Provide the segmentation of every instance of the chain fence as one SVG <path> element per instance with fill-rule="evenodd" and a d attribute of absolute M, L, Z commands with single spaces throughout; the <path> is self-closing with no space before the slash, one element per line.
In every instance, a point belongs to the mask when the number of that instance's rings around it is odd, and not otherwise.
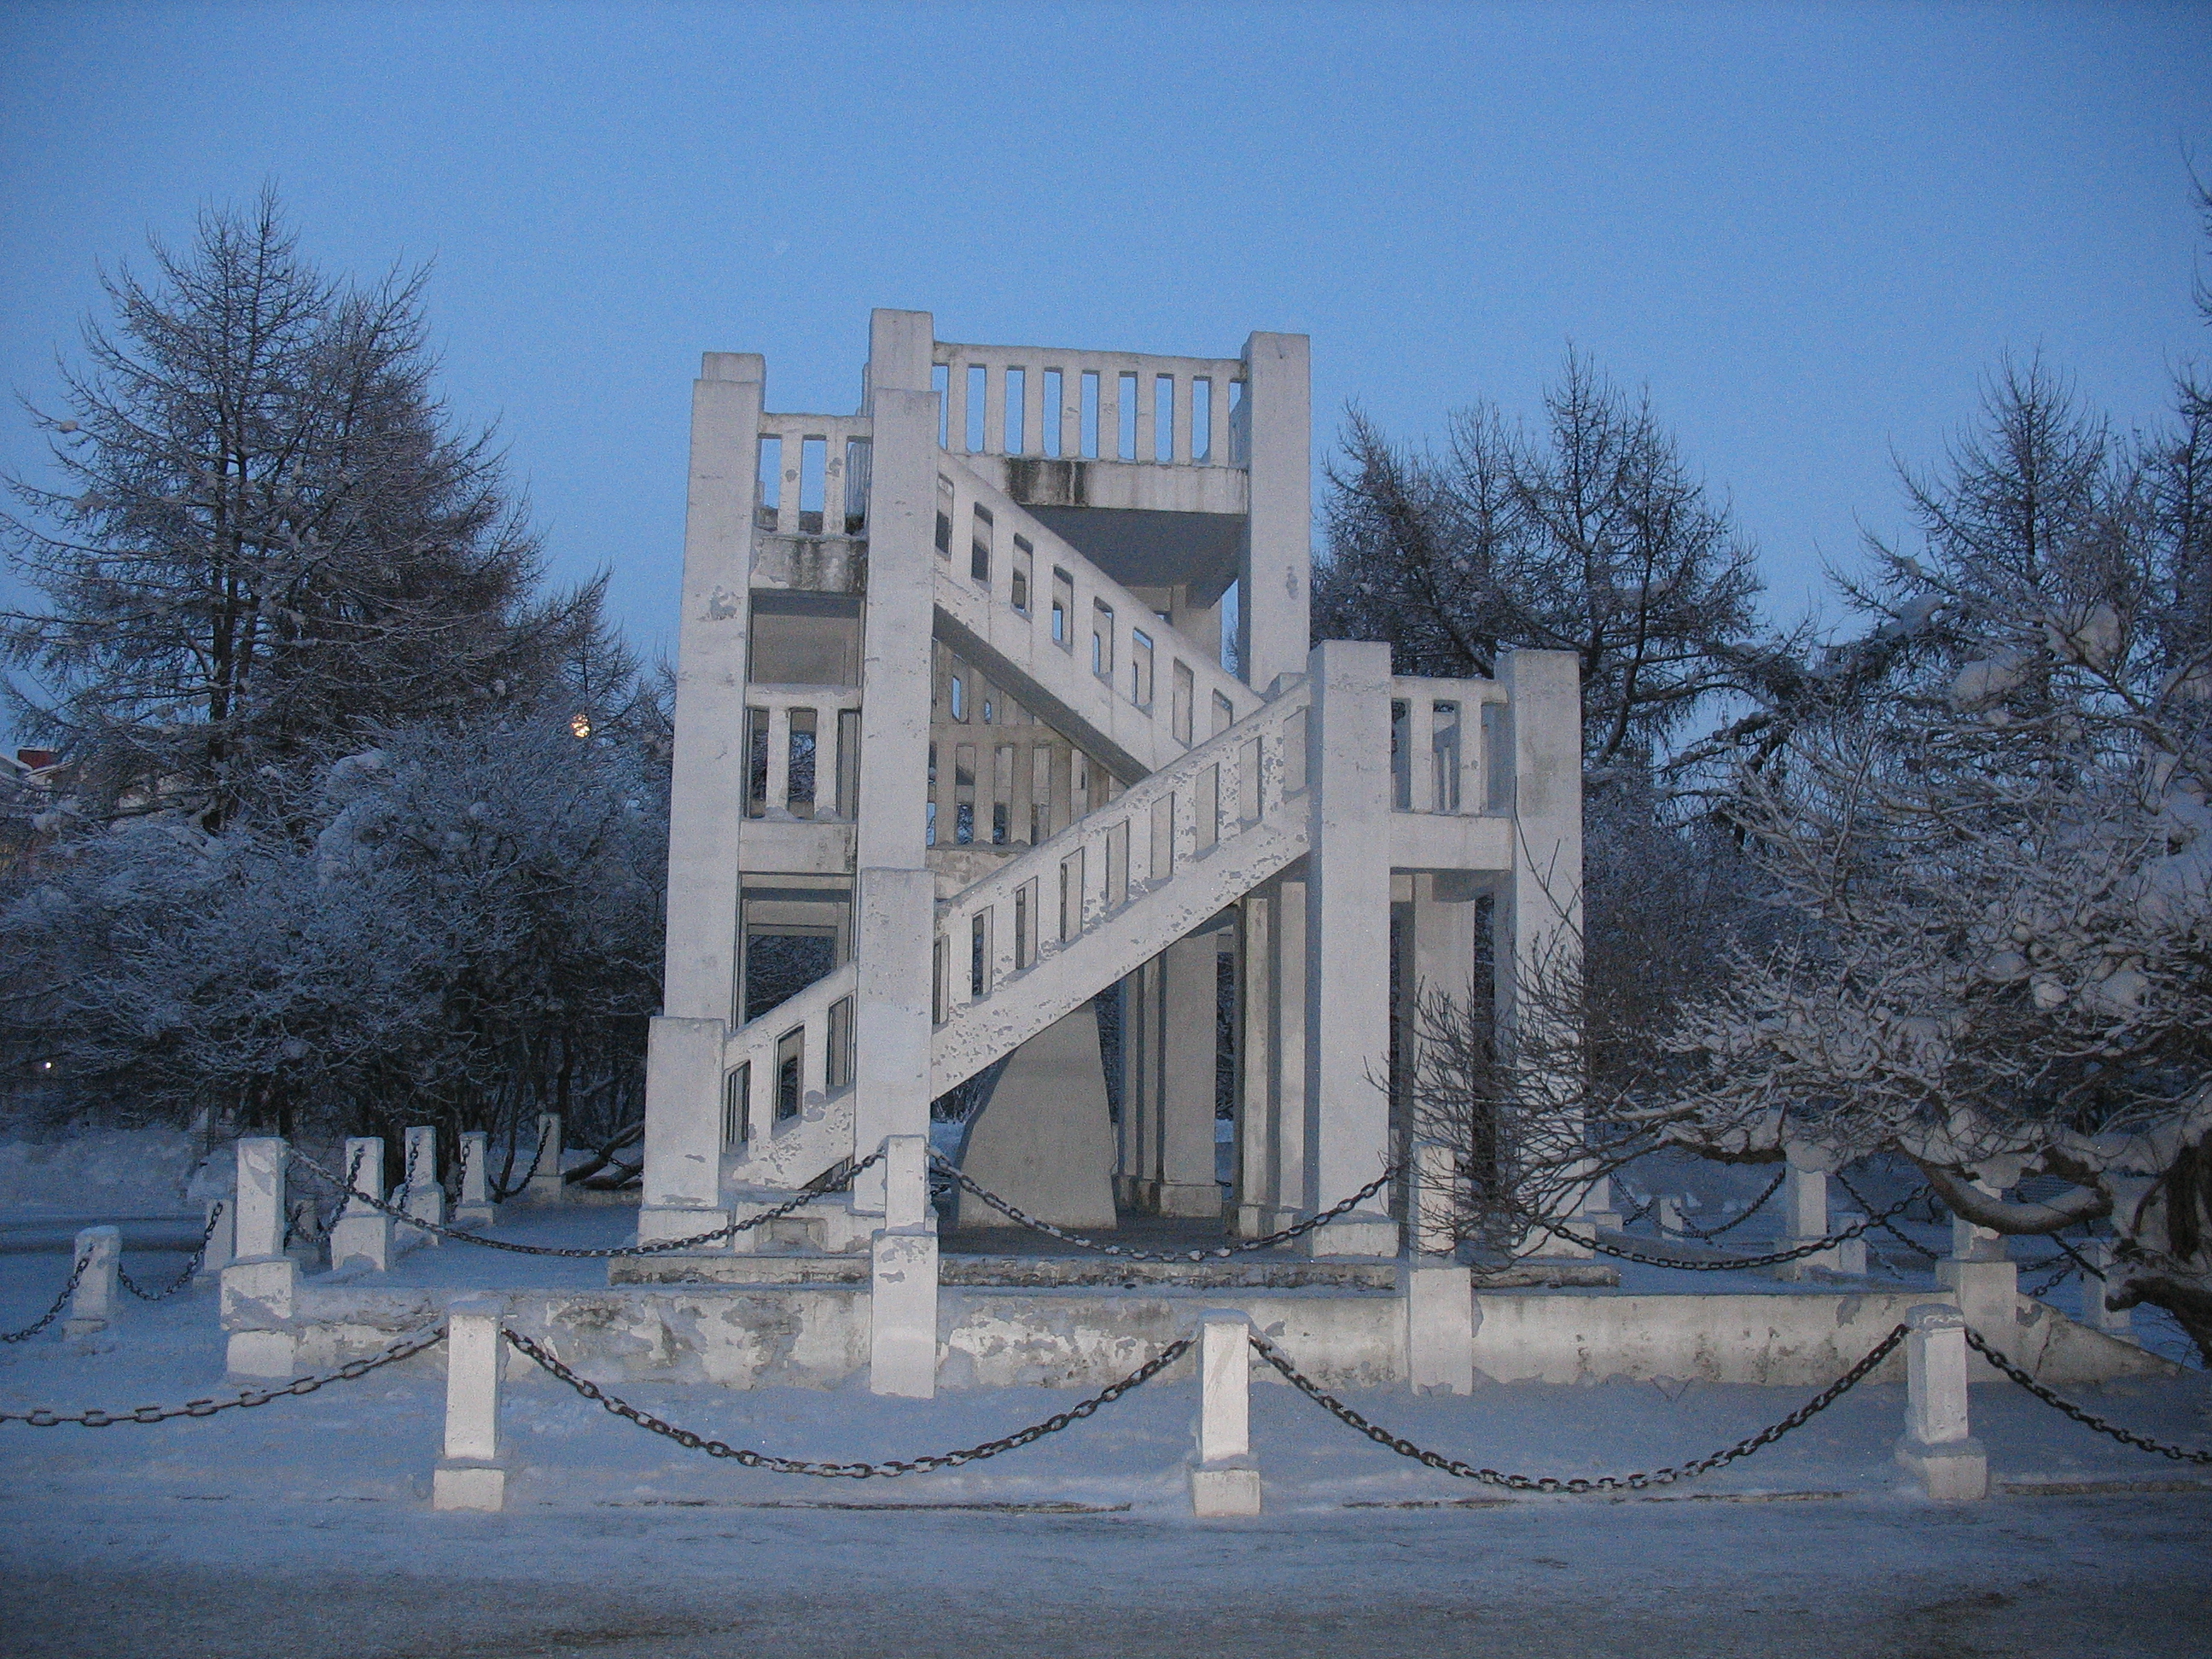
<path fill-rule="evenodd" d="M 167 1285 L 157 1290 L 149 1291 L 132 1279 L 118 1261 L 116 1276 L 121 1287 L 134 1297 L 147 1302 L 158 1302 L 179 1292 L 190 1285 L 204 1261 L 208 1246 L 228 1206 L 224 1201 L 219 1200 L 210 1205 L 209 1217 L 198 1249 L 193 1252 L 179 1274 Z"/>
<path fill-rule="evenodd" d="M 725 1240 L 798 1212 L 817 1199 L 846 1189 L 859 1175 L 884 1157 L 881 1149 L 810 1184 L 787 1201 L 708 1233 L 637 1245 L 598 1248 L 540 1246 L 490 1238 L 473 1231 L 428 1221 L 356 1187 L 361 1159 L 357 1154 L 343 1188 L 356 1200 L 410 1227 L 459 1242 L 514 1254 L 592 1260 L 653 1255 L 684 1250 Z M 338 1182 L 337 1176 L 303 1152 L 294 1148 L 290 1158 L 327 1182 Z"/>
<path fill-rule="evenodd" d="M 66 1309 L 92 1260 L 88 1253 L 76 1258 L 69 1278 L 53 1303 L 43 1315 L 31 1325 L 14 1332 L 0 1333 L 0 1343 L 16 1344 L 29 1340 L 49 1327 Z"/>
<path fill-rule="evenodd" d="M 1148 1251 L 1103 1242 L 1066 1231 L 1036 1218 L 979 1185 L 962 1170 L 933 1149 L 930 1164 L 967 1192 L 1021 1225 L 1096 1254 L 1126 1261 L 1160 1262 L 1196 1262 L 1231 1257 L 1290 1243 L 1355 1211 L 1396 1177 L 1400 1166 L 1393 1165 L 1373 1181 L 1329 1209 L 1274 1233 L 1222 1246 L 1180 1251 Z"/>
<path fill-rule="evenodd" d="M 1686 1235 L 1708 1243 L 1741 1224 L 1760 1211 L 1781 1188 L 1787 1176 L 1786 1164 L 1765 1189 L 1743 1210 L 1732 1218 L 1710 1230 L 1698 1228 L 1685 1218 L 1681 1223 L 1681 1231 Z"/>
<path fill-rule="evenodd" d="M 1899 1323 L 1844 1375 L 1793 1413 L 1722 1450 L 1690 1462 L 1619 1476 L 1575 1477 L 1532 1476 L 1476 1467 L 1420 1446 L 1376 1425 L 1305 1376 L 1276 1346 L 1255 1332 L 1249 1339 L 1253 1348 L 1297 1391 L 1368 1438 L 1397 1454 L 1447 1474 L 1517 1492 L 1578 1494 L 1599 1492 L 1640 1491 L 1710 1473 L 1776 1442 L 1833 1404 L 1875 1369 L 1908 1334 L 1908 1327 Z"/>
<path fill-rule="evenodd" d="M 2008 1378 L 2034 1397 L 2086 1426 L 2129 1445 L 2177 1461 L 2200 1465 L 2212 1465 L 2212 1451 L 2179 1446 L 2148 1437 L 2112 1424 L 2063 1397 L 2039 1382 L 1970 1328 L 1965 1332 L 1966 1343 Z"/>
<path fill-rule="evenodd" d="M 1529 1220 L 1565 1242 L 1599 1254 L 1646 1265 L 1695 1272 L 1740 1271 L 1802 1260 L 1859 1237 L 1899 1213 L 1922 1195 L 1916 1192 L 1881 1214 L 1866 1217 L 1852 1226 L 1792 1248 L 1754 1256 L 1701 1261 L 1676 1257 L 1656 1256 L 1574 1234 L 1547 1217 L 1531 1215 Z"/>
<path fill-rule="evenodd" d="M 395 1344 L 374 1356 L 345 1363 L 331 1372 L 306 1376 L 278 1388 L 245 1390 L 234 1397 L 199 1399 L 173 1406 L 145 1406 L 113 1413 L 95 1407 L 70 1413 L 38 1407 L 27 1412 L 0 1409 L 0 1422 L 21 1421 L 33 1427 L 52 1427 L 67 1424 L 94 1429 L 123 1424 L 152 1425 L 180 1417 L 209 1418 L 229 1409 L 258 1407 L 283 1397 L 305 1397 L 335 1382 L 354 1380 L 425 1350 L 446 1338 L 446 1327 L 442 1324 Z"/>
<path fill-rule="evenodd" d="M 1135 1370 L 1066 1410 L 993 1441 L 947 1453 L 879 1462 L 819 1462 L 785 1457 L 733 1446 L 673 1425 L 606 1391 L 567 1366 L 542 1345 L 503 1325 L 501 1333 L 507 1342 L 584 1397 L 611 1413 L 688 1449 L 774 1473 L 832 1479 L 887 1478 L 957 1468 L 1022 1447 L 1067 1428 L 1153 1378 L 1190 1350 L 1192 1338 L 1178 1338 Z"/>

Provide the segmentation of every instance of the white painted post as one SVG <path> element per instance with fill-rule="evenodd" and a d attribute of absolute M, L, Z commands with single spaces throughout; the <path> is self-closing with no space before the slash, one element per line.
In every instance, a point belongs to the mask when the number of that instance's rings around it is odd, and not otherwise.
<path fill-rule="evenodd" d="M 934 1396 L 939 1353 L 938 1332 L 939 1244 L 933 1212 L 927 1202 L 927 1136 L 891 1136 L 885 1139 L 884 1226 L 872 1236 L 870 1390 L 876 1394 L 927 1399 Z"/>
<path fill-rule="evenodd" d="M 1247 683 L 1257 688 L 1303 669 L 1309 641 L 1311 531 L 1310 342 L 1304 335 L 1255 332 L 1248 337 L 1243 355 L 1245 377 L 1245 463 L 1248 469 L 1249 508 L 1239 560 L 1238 663 Z M 1227 455 L 1231 435 L 1224 421 L 1212 441 Z"/>
<path fill-rule="evenodd" d="M 1218 948 L 1214 933 L 1201 932 L 1173 943 L 1157 958 L 1162 987 L 1159 1011 L 1160 1091 L 1158 1103 L 1159 1161 L 1156 1206 L 1161 1215 L 1218 1218 L 1222 1212 L 1221 1194 L 1214 1174 Z"/>
<path fill-rule="evenodd" d="M 452 1218 L 456 1224 L 480 1227 L 494 1224 L 497 1219 L 497 1208 L 489 1195 L 489 1136 L 486 1131 L 468 1131 L 460 1136 L 461 1194 Z"/>
<path fill-rule="evenodd" d="M 1261 1477 L 1251 1456 L 1249 1428 L 1250 1323 L 1242 1311 L 1216 1310 L 1201 1315 L 1199 1341 L 1200 1411 L 1196 1431 L 1196 1455 L 1188 1474 L 1194 1512 L 1200 1516 L 1255 1516 L 1261 1511 Z"/>
<path fill-rule="evenodd" d="M 564 1149 L 564 1124 L 560 1113 L 541 1113 L 539 1116 L 537 1146 L 527 1187 L 527 1197 L 532 1204 L 559 1203 L 565 1197 L 565 1183 L 562 1178 L 562 1158 Z"/>
<path fill-rule="evenodd" d="M 1934 1264 L 1936 1283 L 1952 1291 L 1966 1322 L 1993 1345 L 2003 1351 L 2015 1328 L 2019 1302 L 2017 1264 L 2008 1258 L 2005 1236 L 1954 1217 L 1954 1255 Z M 1977 1356 L 1968 1369 L 1985 1378 L 1996 1374 Z M 1999 1196 L 1998 1189 L 1978 1181 L 1975 1186 L 1992 1199 Z"/>
<path fill-rule="evenodd" d="M 498 1421 L 505 1344 L 500 1334 L 504 1307 L 497 1297 L 483 1295 L 462 1298 L 447 1305 L 447 1401 L 442 1455 L 434 1470 L 433 1506 L 437 1510 L 502 1510 L 507 1469 L 501 1459 Z"/>
<path fill-rule="evenodd" d="M 1985 1449 L 1970 1433 L 1966 1320 L 1954 1307 L 1924 1304 L 1909 1311 L 1910 1334 L 1906 1337 L 1908 1389 L 1905 1431 L 1896 1448 L 1897 1461 L 1919 1478 L 1929 1497 L 1940 1501 L 1972 1501 L 1987 1498 L 1988 1475 Z"/>
<path fill-rule="evenodd" d="M 1419 1141 L 1413 1144 L 1408 1254 L 1401 1266 L 1401 1291 L 1405 1307 L 1407 1377 L 1413 1392 L 1472 1393 L 1474 1386 L 1474 1306 L 1470 1269 L 1455 1261 L 1455 1170 L 1451 1148 L 1437 1142 Z"/>
<path fill-rule="evenodd" d="M 1658 1230 L 1662 1237 L 1686 1237 L 1682 1201 L 1679 1196 L 1663 1195 L 1656 1200 L 1656 1209 Z"/>
<path fill-rule="evenodd" d="M 410 1127 L 404 1133 L 407 1184 L 402 1206 L 410 1217 L 434 1224 L 444 1224 L 445 1194 L 439 1178 L 437 1132 L 434 1126 Z M 439 1235 L 422 1229 L 401 1225 L 396 1243 L 404 1249 L 442 1243 Z"/>
<path fill-rule="evenodd" d="M 342 1170 L 352 1176 L 352 1186 L 343 1209 L 331 1228 L 330 1242 L 331 1267 L 333 1273 L 362 1266 L 377 1272 L 389 1271 L 392 1255 L 392 1222 L 370 1201 L 384 1195 L 384 1142 L 380 1137 L 350 1138 L 344 1142 Z"/>
<path fill-rule="evenodd" d="M 2110 1239 L 2094 1239 L 2080 1247 L 2080 1255 L 2106 1277 L 2100 1279 L 2087 1272 L 2080 1273 L 2081 1323 L 2117 1339 L 2134 1343 L 2131 1309 L 2108 1309 L 2106 1300 L 2118 1277 L 2115 1251 Z"/>
<path fill-rule="evenodd" d="M 236 1255 L 234 1242 L 237 1204 L 234 1198 L 228 1197 L 210 1200 L 205 1206 L 207 1233 L 200 1265 L 195 1274 L 195 1283 L 214 1281 Z"/>
<path fill-rule="evenodd" d="M 1779 1248 L 1796 1248 L 1827 1236 L 1829 1230 L 1827 1175 L 1793 1148 L 1790 1151 L 1782 1188 L 1783 1221 Z M 1838 1253 L 1832 1248 L 1776 1267 L 1776 1277 L 1788 1281 L 1808 1279 L 1813 1270 L 1840 1271 Z"/>
<path fill-rule="evenodd" d="M 1863 1277 L 1868 1273 L 1868 1248 L 1865 1233 L 1836 1244 L 1832 1251 L 1836 1262 L 1833 1271 L 1844 1276 Z M 1866 1220 L 1864 1214 L 1853 1211 L 1836 1211 L 1831 1212 L 1830 1227 L 1836 1232 L 1845 1231 Z"/>
<path fill-rule="evenodd" d="M 1600 1175 L 1593 1179 L 1584 1194 L 1576 1218 L 1582 1227 L 1594 1235 L 1600 1231 L 1619 1231 L 1622 1220 L 1614 1201 L 1614 1184 L 1610 1176 Z"/>
<path fill-rule="evenodd" d="M 118 1272 L 121 1246 L 119 1229 L 111 1224 L 82 1229 L 75 1237 L 72 1263 L 83 1262 L 63 1328 L 64 1338 L 80 1341 L 97 1335 L 112 1323 L 117 1313 Z"/>
<path fill-rule="evenodd" d="M 227 1370 L 234 1377 L 289 1379 L 296 1369 L 296 1343 L 291 1323 L 295 1311 L 298 1267 L 284 1253 L 287 1144 L 283 1139 L 254 1137 L 237 1141 L 234 1259 L 222 1272 L 221 1319 L 227 1333 Z"/>

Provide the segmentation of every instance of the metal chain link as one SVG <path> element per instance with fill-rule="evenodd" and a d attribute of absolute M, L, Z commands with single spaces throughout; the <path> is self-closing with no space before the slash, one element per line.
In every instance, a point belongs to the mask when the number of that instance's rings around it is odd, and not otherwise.
<path fill-rule="evenodd" d="M 1199 1261 L 1230 1257 L 1268 1248 L 1298 1238 L 1352 1212 L 1396 1177 L 1400 1167 L 1393 1165 L 1372 1182 L 1333 1207 L 1274 1233 L 1228 1245 L 1182 1251 L 1147 1251 L 1099 1242 L 1032 1217 L 978 1184 L 963 1170 L 933 1149 L 929 1162 L 966 1191 L 1024 1226 L 1100 1255 L 1127 1261 L 1162 1262 Z"/>
<path fill-rule="evenodd" d="M 596 1402 L 610 1413 L 691 1449 L 775 1473 L 833 1479 L 893 1478 L 908 1474 L 957 1468 L 1027 1445 L 1072 1425 L 1152 1379 L 1190 1350 L 1192 1339 L 1180 1337 L 1137 1370 L 1073 1407 L 996 1440 L 948 1453 L 878 1463 L 820 1462 L 788 1458 L 731 1446 L 671 1424 L 605 1391 L 571 1370 L 540 1344 L 504 1326 L 501 1333 L 507 1341 L 585 1398 Z"/>
<path fill-rule="evenodd" d="M 1869 1229 L 1897 1214 L 1920 1195 L 1915 1193 L 1881 1216 L 1869 1216 L 1850 1228 L 1790 1249 L 1753 1257 L 1729 1258 L 1720 1261 L 1698 1261 L 1650 1255 L 1572 1234 L 1548 1218 L 1533 1214 L 1528 1219 L 1566 1243 L 1607 1255 L 1645 1265 L 1692 1271 L 1734 1271 L 1774 1265 L 1800 1260 L 1863 1235 Z"/>
<path fill-rule="evenodd" d="M 198 1273 L 204 1259 L 208 1245 L 227 1206 L 224 1201 L 217 1200 L 210 1205 L 209 1218 L 199 1245 L 177 1278 L 163 1288 L 150 1291 L 138 1285 L 118 1261 L 117 1275 L 120 1285 L 131 1295 L 147 1302 L 157 1302 L 175 1294 L 185 1288 Z"/>
<path fill-rule="evenodd" d="M 68 1305 L 92 1259 L 88 1254 L 76 1259 L 70 1276 L 54 1302 L 42 1316 L 32 1325 L 13 1333 L 0 1333 L 0 1343 L 15 1344 L 28 1340 L 44 1330 L 56 1320 Z"/>
<path fill-rule="evenodd" d="M 1759 1450 L 1803 1425 L 1865 1378 L 1906 1337 L 1907 1327 L 1899 1323 L 1838 1380 L 1794 1412 L 1720 1452 L 1691 1462 L 1620 1476 L 1577 1477 L 1530 1476 L 1477 1467 L 1425 1449 L 1375 1424 L 1306 1377 L 1271 1341 L 1255 1333 L 1250 1336 L 1251 1346 L 1297 1390 L 1370 1439 L 1405 1457 L 1455 1477 L 1520 1492 L 1581 1494 L 1595 1492 L 1638 1491 L 1706 1474 Z"/>
<path fill-rule="evenodd" d="M 1685 1220 L 1682 1224 L 1682 1231 L 1686 1235 L 1709 1242 L 1734 1229 L 1758 1212 L 1783 1185 L 1788 1172 L 1786 1164 L 1765 1190 L 1745 1209 L 1731 1219 L 1709 1231 L 1698 1228 Z"/>
<path fill-rule="evenodd" d="M 113 1413 L 94 1407 L 70 1413 L 40 1407 L 27 1412 L 0 1410 L 0 1422 L 21 1421 L 33 1427 L 50 1427 L 69 1423 L 93 1429 L 127 1423 L 151 1425 L 179 1417 L 207 1418 L 228 1409 L 258 1407 L 281 1397 L 308 1395 L 332 1382 L 353 1380 L 428 1348 L 447 1336 L 442 1324 L 363 1359 L 347 1362 L 332 1372 L 301 1377 L 280 1388 L 244 1390 L 235 1398 L 195 1400 L 179 1406 L 148 1406 Z"/>
<path fill-rule="evenodd" d="M 1966 1343 L 2014 1382 L 2035 1397 L 2084 1425 L 2137 1449 L 2157 1453 L 2174 1461 L 2212 1466 L 2212 1451 L 2181 1447 L 2141 1436 L 2098 1417 L 2043 1385 L 1969 1327 L 1965 1333 Z"/>
<path fill-rule="evenodd" d="M 1929 1250 L 1904 1233 L 1886 1217 L 1876 1224 L 1887 1233 L 1916 1254 L 1930 1261 L 1943 1259 L 1936 1253 Z M 1871 1203 L 1859 1193 L 1841 1170 L 1836 1171 L 1836 1178 L 1845 1192 L 1865 1212 L 1871 1213 L 1874 1208 Z"/>
<path fill-rule="evenodd" d="M 863 1171 L 884 1158 L 880 1149 L 839 1172 L 835 1180 L 817 1181 L 781 1205 L 707 1233 L 639 1245 L 597 1249 L 537 1246 L 489 1238 L 467 1230 L 454 1228 L 410 1215 L 403 1209 L 347 1184 L 346 1190 L 365 1204 L 413 1228 L 461 1242 L 512 1253 L 578 1259 L 604 1259 L 660 1255 L 720 1241 L 795 1212 L 817 1199 L 845 1189 Z M 338 1178 L 304 1153 L 294 1148 L 289 1157 L 323 1179 L 335 1182 Z M 358 1158 L 353 1170 L 358 1174 Z"/>

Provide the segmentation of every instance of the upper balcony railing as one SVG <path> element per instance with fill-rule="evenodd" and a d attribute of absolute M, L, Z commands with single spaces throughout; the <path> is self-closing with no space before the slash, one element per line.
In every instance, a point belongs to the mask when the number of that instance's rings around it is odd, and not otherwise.
<path fill-rule="evenodd" d="M 1249 463 L 1244 407 L 1244 368 L 1241 361 L 937 342 L 934 387 L 942 394 L 940 445 L 952 454 L 1099 460 L 1182 466 L 1243 466 Z"/>
<path fill-rule="evenodd" d="M 760 532 L 783 536 L 859 538 L 866 534 L 870 471 L 872 422 L 865 416 L 763 413 L 759 428 L 759 492 L 757 524 Z"/>
<path fill-rule="evenodd" d="M 1393 807 L 1399 811 L 1451 816 L 1491 816 L 1510 811 L 1511 778 L 1507 690 L 1496 681 L 1481 679 L 1434 679 L 1401 677 L 1392 679 Z"/>

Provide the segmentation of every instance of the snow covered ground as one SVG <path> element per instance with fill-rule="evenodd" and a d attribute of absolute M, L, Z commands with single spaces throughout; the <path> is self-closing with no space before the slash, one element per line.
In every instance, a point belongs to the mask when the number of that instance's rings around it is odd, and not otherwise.
<path fill-rule="evenodd" d="M 503 1516 L 435 1515 L 426 1504 L 443 1395 L 435 1365 L 418 1360 L 258 1409 L 152 1426 L 0 1428 L 0 1649 L 9 1655 L 1034 1654 L 1256 1652 L 1607 1654 L 2065 1654 L 2203 1652 L 2198 1591 L 2212 1529 L 2212 1475 L 2103 1440 L 2009 1387 L 1975 1390 L 1976 1425 L 2003 1492 L 1987 1504 L 1942 1510 L 1920 1498 L 1890 1459 L 1903 1390 L 1866 1385 L 1793 1436 L 1710 1477 L 1630 1500 L 1516 1498 L 1425 1470 L 1364 1440 L 1282 1386 L 1255 1386 L 1254 1437 L 1268 1510 L 1258 1522 L 1194 1522 L 1182 1485 L 1195 1389 L 1174 1372 L 1040 1443 L 954 1473 L 859 1483 L 770 1475 L 708 1459 L 622 1422 L 542 1375 L 510 1387 L 503 1420 L 516 1473 Z M 1643 1468 L 1711 1452 L 1800 1404 L 1802 1390 L 1616 1384 L 1491 1387 L 1462 1400 L 1364 1390 L 1351 1403 L 1415 1441 L 1502 1469 L 1566 1475 Z M 1073 1395 L 1034 1389 L 971 1391 L 924 1402 L 879 1400 L 860 1389 L 742 1391 L 635 1383 L 630 1397 L 666 1419 L 742 1445 L 802 1456 L 906 1456 L 981 1442 L 1067 1405 Z M 44 1338 L 0 1351 L 0 1406 L 127 1407 L 223 1392 L 211 1291 L 133 1304 L 98 1352 Z M 2212 1386 L 2195 1375 L 2081 1390 L 2090 1407 L 2165 1439 L 2212 1443 Z M 66 1266 L 58 1254 L 0 1256 L 0 1327 L 15 1328 L 43 1310 Z M 127 1263 L 144 1282 L 166 1278 L 180 1258 L 144 1253 Z M 409 1270 L 442 1277 L 460 1251 L 412 1256 Z"/>

